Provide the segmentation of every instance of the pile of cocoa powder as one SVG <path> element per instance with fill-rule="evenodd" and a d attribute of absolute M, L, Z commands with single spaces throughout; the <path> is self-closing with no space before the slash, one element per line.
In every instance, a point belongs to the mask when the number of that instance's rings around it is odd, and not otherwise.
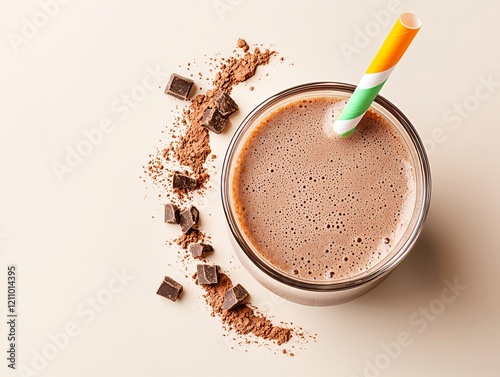
<path fill-rule="evenodd" d="M 257 46 L 251 52 L 247 42 L 239 38 L 237 45 L 244 53 L 219 59 L 218 69 L 212 82 L 212 88 L 201 94 L 196 95 L 175 119 L 174 123 L 168 127 L 169 142 L 151 155 L 145 170 L 154 184 L 162 188 L 167 199 L 184 205 L 192 200 L 191 190 L 172 190 L 171 181 L 175 169 L 171 166 L 176 164 L 182 168 L 181 173 L 197 178 L 198 184 L 196 192 L 203 194 L 210 176 L 207 167 L 207 161 L 215 159 L 210 147 L 210 132 L 200 125 L 206 107 L 213 107 L 216 93 L 220 91 L 231 93 L 233 86 L 245 81 L 254 75 L 258 66 L 268 64 L 271 58 L 277 52 L 266 49 L 262 51 Z M 268 340 L 280 345 L 289 341 L 292 336 L 305 340 L 303 329 L 286 324 L 275 325 L 263 314 L 258 313 L 258 309 L 246 303 L 232 310 L 221 310 L 226 291 L 232 287 L 231 279 L 225 273 L 220 273 L 218 285 L 202 285 L 206 292 L 204 297 L 212 312 L 212 316 L 220 318 L 226 330 L 233 331 L 242 336 L 250 334 L 258 338 Z M 188 265 L 193 262 L 187 250 L 191 243 L 203 242 L 211 237 L 198 229 L 194 228 L 172 241 L 184 251 L 179 251 L 179 257 L 184 266 L 184 270 L 188 271 Z M 293 352 L 282 349 L 282 353 L 294 356 Z M 212 63 L 218 59 L 211 58 Z M 251 343 L 247 338 L 246 343 Z"/>
<path fill-rule="evenodd" d="M 177 118 L 175 126 L 185 127 L 185 131 L 180 134 L 173 132 L 173 138 L 169 143 L 155 154 L 150 155 L 150 159 L 145 170 L 146 174 L 152 179 L 154 183 L 168 190 L 168 183 L 173 172 L 168 170 L 168 161 L 176 160 L 181 166 L 189 168 L 193 177 L 197 180 L 199 185 L 197 190 L 202 190 L 206 188 L 206 184 L 210 177 L 206 167 L 206 162 L 211 153 L 209 131 L 201 125 L 204 112 L 208 107 L 215 107 L 215 94 L 220 91 L 231 93 L 233 86 L 245 81 L 254 75 L 258 66 L 268 64 L 271 58 L 277 52 L 267 49 L 262 51 L 257 46 L 251 53 L 246 42 L 240 39 L 238 45 L 246 46 L 243 56 L 232 56 L 220 59 L 221 63 L 212 84 L 213 88 L 208 90 L 203 94 L 198 94 L 182 112 L 181 116 Z M 173 191 L 181 201 L 186 195 L 189 199 L 189 193 L 186 189 Z M 212 160 L 217 156 L 212 155 Z"/>
<path fill-rule="evenodd" d="M 273 341 L 280 345 L 289 341 L 292 335 L 292 329 L 285 326 L 276 326 L 267 318 L 263 315 L 256 314 L 253 308 L 248 305 L 241 305 L 232 310 L 223 310 L 222 307 L 226 291 L 232 287 L 232 283 L 229 277 L 223 273 L 219 273 L 219 280 L 218 284 L 214 286 L 206 285 L 203 286 L 206 292 L 205 297 L 207 303 L 212 309 L 212 315 L 219 317 L 229 330 L 233 330 L 240 335 L 252 334 L 260 338 Z"/>

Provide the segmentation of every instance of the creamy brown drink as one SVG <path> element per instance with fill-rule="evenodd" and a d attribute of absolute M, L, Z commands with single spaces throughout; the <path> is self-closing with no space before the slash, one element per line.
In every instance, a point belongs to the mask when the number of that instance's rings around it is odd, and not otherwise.
<path fill-rule="evenodd" d="M 325 131 L 332 123 L 332 118 L 341 108 L 344 100 L 327 97 L 317 97 L 293 102 L 275 111 L 261 122 L 246 139 L 238 156 L 231 184 L 237 221 L 246 236 L 260 256 L 282 273 L 298 279 L 314 281 L 332 281 L 353 277 L 375 266 L 385 258 L 403 235 L 411 219 L 416 201 L 415 175 L 409 150 L 399 133 L 384 117 L 371 110 L 366 114 L 353 135 L 347 138 L 329 137 Z"/>

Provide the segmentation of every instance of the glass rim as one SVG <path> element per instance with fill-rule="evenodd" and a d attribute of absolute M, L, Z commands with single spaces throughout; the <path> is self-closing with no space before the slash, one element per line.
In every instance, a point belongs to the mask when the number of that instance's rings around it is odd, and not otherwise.
<path fill-rule="evenodd" d="M 237 243 L 248 259 L 264 273 L 275 280 L 286 285 L 305 290 L 314 291 L 334 291 L 348 289 L 363 285 L 389 272 L 400 263 L 413 247 L 423 227 L 430 203 L 431 187 L 430 164 L 423 144 L 417 132 L 407 117 L 391 102 L 379 95 L 375 98 L 374 103 L 390 113 L 398 122 L 407 134 L 412 143 L 419 160 L 413 162 L 414 166 L 418 162 L 422 175 L 422 187 L 423 191 L 422 204 L 415 225 L 406 241 L 394 255 L 387 260 L 375 266 L 373 271 L 363 276 L 348 278 L 338 281 L 324 281 L 318 282 L 295 279 L 273 268 L 254 255 L 252 248 L 248 243 L 238 224 L 238 222 L 230 204 L 230 197 L 231 185 L 229 181 L 230 172 L 229 168 L 235 154 L 236 147 L 244 132 L 253 122 L 259 116 L 274 105 L 285 99 L 301 93 L 309 93 L 313 95 L 315 91 L 321 91 L 330 90 L 334 92 L 343 92 L 349 96 L 357 86 L 351 84 L 339 82 L 322 81 L 303 84 L 291 87 L 267 98 L 253 109 L 243 120 L 232 137 L 225 155 L 222 167 L 221 182 L 221 195 L 224 212 L 230 231 Z"/>

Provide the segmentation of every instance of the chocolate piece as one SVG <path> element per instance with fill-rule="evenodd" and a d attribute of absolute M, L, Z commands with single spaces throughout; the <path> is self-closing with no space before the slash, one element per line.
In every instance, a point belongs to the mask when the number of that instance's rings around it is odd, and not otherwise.
<path fill-rule="evenodd" d="M 176 97 L 180 99 L 187 99 L 190 91 L 193 85 L 194 81 L 188 78 L 183 77 L 174 73 L 171 76 L 165 90 L 165 93 Z"/>
<path fill-rule="evenodd" d="M 197 267 L 197 273 L 198 283 L 201 284 L 217 284 L 218 282 L 218 266 L 216 265 L 198 264 Z"/>
<path fill-rule="evenodd" d="M 233 113 L 237 110 L 238 110 L 238 106 L 232 98 L 225 92 L 221 92 L 216 93 L 215 100 L 216 106 L 221 115 L 227 117 Z"/>
<path fill-rule="evenodd" d="M 179 210 L 177 206 L 171 203 L 167 203 L 169 204 L 165 204 L 164 212 L 165 216 L 165 223 L 176 224 L 180 223 L 179 222 Z"/>
<path fill-rule="evenodd" d="M 190 251 L 193 257 L 196 258 L 204 257 L 205 255 L 210 253 L 214 250 L 212 246 L 208 244 L 206 244 L 199 242 L 201 243 L 194 243 L 190 245 Z"/>
<path fill-rule="evenodd" d="M 190 189 L 195 189 L 198 185 L 198 184 L 197 180 L 188 176 L 180 174 L 179 172 L 175 172 L 173 178 L 172 183 L 173 181 L 173 188 L 176 189 L 176 188 L 183 189 L 187 188 Z"/>
<path fill-rule="evenodd" d="M 179 213 L 179 224 L 181 225 L 181 229 L 183 233 L 187 233 L 193 226 L 198 224 L 199 216 L 199 212 L 196 207 L 193 206 Z"/>
<path fill-rule="evenodd" d="M 234 308 L 243 303 L 246 298 L 248 297 L 248 293 L 245 288 L 238 284 L 231 288 L 226 291 L 225 298 L 221 308 L 224 310 L 229 310 Z"/>
<path fill-rule="evenodd" d="M 204 127 L 218 134 L 219 134 L 224 130 L 228 123 L 228 119 L 221 114 L 217 109 L 213 108 L 207 108 L 204 112 L 201 124 Z"/>
<path fill-rule="evenodd" d="M 175 281 L 171 278 L 167 276 L 166 275 L 157 292 L 157 294 L 162 296 L 173 301 L 176 301 L 181 293 L 183 289 L 183 286 Z"/>

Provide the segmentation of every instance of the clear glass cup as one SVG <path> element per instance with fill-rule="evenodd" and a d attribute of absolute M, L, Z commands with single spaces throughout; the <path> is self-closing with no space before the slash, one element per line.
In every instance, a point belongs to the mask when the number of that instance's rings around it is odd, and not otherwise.
<path fill-rule="evenodd" d="M 269 98 L 256 107 L 243 121 L 234 135 L 228 148 L 222 170 L 222 201 L 232 243 L 235 251 L 242 264 L 257 281 L 267 288 L 285 299 L 305 305 L 322 306 L 340 304 L 359 297 L 375 287 L 397 266 L 410 251 L 422 229 L 430 203 L 431 187 L 430 168 L 423 144 L 416 131 L 405 115 L 390 102 L 378 95 L 371 108 L 380 114 L 399 131 L 410 152 L 413 164 L 416 183 L 416 200 L 411 219 L 404 234 L 386 258 L 371 268 L 353 277 L 330 281 L 306 281 L 297 279 L 278 270 L 265 260 L 248 240 L 238 222 L 231 185 L 237 158 L 247 137 L 258 124 L 272 112 L 292 102 L 317 97 L 349 98 L 355 88 L 352 84 L 333 82 L 317 82 L 292 87 Z"/>

